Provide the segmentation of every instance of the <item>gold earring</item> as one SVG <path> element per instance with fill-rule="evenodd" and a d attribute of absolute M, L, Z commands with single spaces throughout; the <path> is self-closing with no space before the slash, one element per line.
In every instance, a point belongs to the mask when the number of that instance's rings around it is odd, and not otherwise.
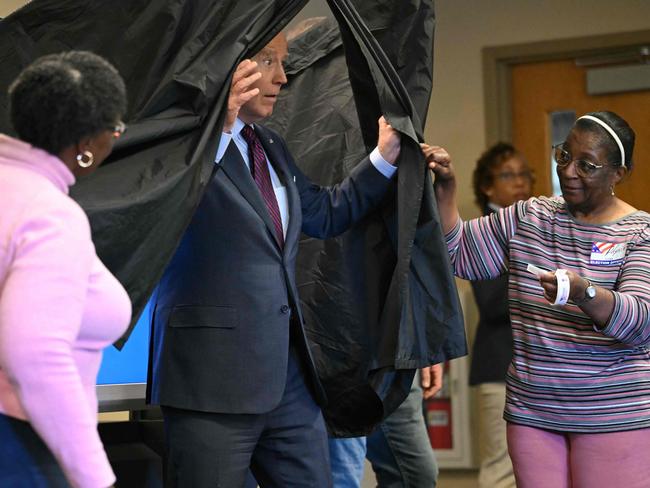
<path fill-rule="evenodd" d="M 94 162 L 94 156 L 91 152 L 86 150 L 76 156 L 77 163 L 80 167 L 85 168 L 91 167 Z"/>
<path fill-rule="evenodd" d="M 611 196 L 615 196 L 614 188 L 613 184 L 610 188 L 611 194 Z"/>

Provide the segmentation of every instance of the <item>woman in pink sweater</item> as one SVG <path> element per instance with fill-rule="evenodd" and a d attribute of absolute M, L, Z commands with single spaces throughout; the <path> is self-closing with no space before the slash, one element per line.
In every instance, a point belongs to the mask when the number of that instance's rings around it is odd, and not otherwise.
<path fill-rule="evenodd" d="M 124 83 L 115 68 L 99 56 L 87 52 L 71 51 L 40 58 L 22 72 L 9 88 L 10 117 L 18 139 L 0 134 L 0 340 L 0 486 L 64 486 L 105 488 L 113 484 L 115 479 L 97 432 L 97 403 L 95 384 L 103 349 L 122 334 L 130 320 L 131 306 L 126 292 L 96 256 L 87 217 L 77 203 L 67 195 L 77 176 L 91 174 L 111 152 L 114 141 L 125 130 L 121 119 L 127 106 Z"/>

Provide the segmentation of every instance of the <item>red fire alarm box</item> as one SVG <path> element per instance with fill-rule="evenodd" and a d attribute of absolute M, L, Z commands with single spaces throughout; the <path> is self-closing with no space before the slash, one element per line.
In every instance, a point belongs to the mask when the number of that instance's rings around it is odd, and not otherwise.
<path fill-rule="evenodd" d="M 452 449 L 452 434 L 451 399 L 447 398 L 433 398 L 425 402 L 427 427 L 431 444 L 434 449 Z"/>

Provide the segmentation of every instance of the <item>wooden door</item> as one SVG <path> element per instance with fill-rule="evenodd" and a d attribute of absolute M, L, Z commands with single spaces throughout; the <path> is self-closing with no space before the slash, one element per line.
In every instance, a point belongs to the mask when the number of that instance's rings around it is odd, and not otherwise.
<path fill-rule="evenodd" d="M 650 179 L 650 91 L 643 91 L 591 96 L 586 93 L 586 69 L 575 65 L 574 60 L 562 60 L 518 64 L 512 66 L 511 77 L 513 144 L 523 152 L 536 174 L 535 195 L 552 195 L 551 172 L 551 114 L 560 111 L 574 111 L 579 116 L 591 111 L 608 110 L 615 112 L 624 118 L 637 134 L 633 157 L 634 168 L 628 179 L 616 187 L 616 192 L 619 197 L 639 209 L 650 211 L 650 190 L 648 186 Z"/>

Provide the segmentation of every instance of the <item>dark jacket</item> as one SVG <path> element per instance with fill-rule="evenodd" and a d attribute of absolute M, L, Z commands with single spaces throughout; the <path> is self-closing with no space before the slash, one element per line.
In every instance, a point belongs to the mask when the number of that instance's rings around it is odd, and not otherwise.
<path fill-rule="evenodd" d="M 391 182 L 375 169 L 366 157 L 338 187 L 326 188 L 312 184 L 296 166 L 279 134 L 257 125 L 256 130 L 267 154 L 287 190 L 290 217 L 284 248 L 278 247 L 267 208 L 235 144 L 231 142 L 221 164 L 215 171 L 197 211 L 158 287 L 153 322 L 149 368 L 148 399 L 151 403 L 192 410 L 226 413 L 264 413 L 274 408 L 280 400 L 285 387 L 290 331 L 290 319 L 293 313 L 298 333 L 293 342 L 306 359 L 308 373 L 316 387 L 316 399 L 323 404 L 325 396 L 318 384 L 302 327 L 302 316 L 295 279 L 295 264 L 301 230 L 312 237 L 325 238 L 341 233 L 379 202 Z"/>
<path fill-rule="evenodd" d="M 506 274 L 492 280 L 475 281 L 471 282 L 472 287 L 479 311 L 479 321 L 472 352 L 469 383 L 473 385 L 490 382 L 504 382 L 507 370 L 512 358 L 512 347 L 513 341 L 509 314 L 508 293 L 508 275 Z M 488 208 L 484 214 L 492 213 Z"/>
<path fill-rule="evenodd" d="M 469 381 L 471 385 L 475 385 L 488 382 L 504 382 L 507 370 L 512 358 L 512 334 L 508 308 L 508 274 L 492 280 L 476 281 L 471 283 L 476 301 L 479 309 L 480 317 L 473 347 Z"/>

